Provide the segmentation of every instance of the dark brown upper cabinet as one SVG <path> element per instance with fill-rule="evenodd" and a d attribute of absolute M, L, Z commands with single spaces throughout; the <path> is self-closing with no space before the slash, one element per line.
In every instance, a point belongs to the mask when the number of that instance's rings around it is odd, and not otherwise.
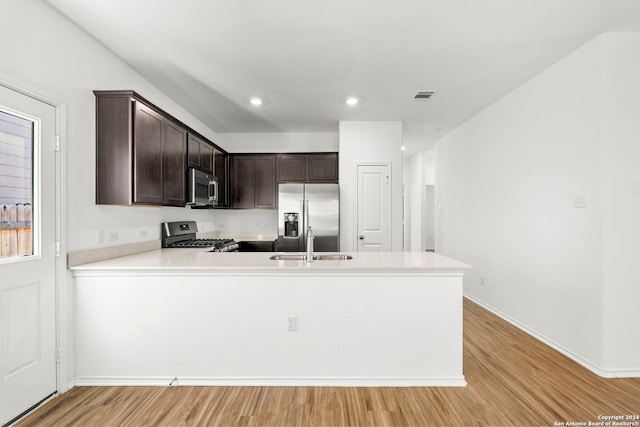
<path fill-rule="evenodd" d="M 214 150 L 213 146 L 202 138 L 193 133 L 189 133 L 188 138 L 188 167 L 197 169 L 210 174 L 214 174 L 214 166 L 213 162 Z"/>
<path fill-rule="evenodd" d="M 305 154 L 281 154 L 277 155 L 277 182 L 338 182 L 338 153 L 307 153 Z"/>
<path fill-rule="evenodd" d="M 277 209 L 276 183 L 276 155 L 262 155 L 258 154 L 244 155 L 240 154 L 238 155 L 231 155 L 231 208 L 236 209 Z"/>
<path fill-rule="evenodd" d="M 96 204 L 105 204 L 129 205 L 134 204 L 185 206 L 186 200 L 186 178 L 187 128 L 161 111 L 132 91 L 94 91 L 96 98 Z"/>
<path fill-rule="evenodd" d="M 186 206 L 186 174 L 185 159 L 187 135 L 187 130 L 179 125 L 170 121 L 166 121 L 164 144 L 162 151 L 163 155 L 163 180 L 164 204 L 175 206 Z"/>
<path fill-rule="evenodd" d="M 301 154 L 279 154 L 277 157 L 277 172 L 278 182 L 302 182 L 307 180 L 307 155 Z"/>
<path fill-rule="evenodd" d="M 323 154 L 309 154 L 307 160 L 307 181 L 312 182 L 338 182 L 338 153 L 325 153 Z"/>

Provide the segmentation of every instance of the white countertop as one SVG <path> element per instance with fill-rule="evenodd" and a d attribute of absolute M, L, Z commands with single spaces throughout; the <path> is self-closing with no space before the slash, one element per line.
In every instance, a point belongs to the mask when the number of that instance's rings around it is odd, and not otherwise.
<path fill-rule="evenodd" d="M 469 269 L 471 265 L 431 252 L 370 252 L 340 253 L 350 255 L 354 258 L 350 260 L 317 260 L 310 263 L 300 260 L 275 261 L 268 258 L 274 255 L 284 253 L 254 252 L 212 253 L 202 249 L 182 249 L 162 249 L 70 267 L 74 272 L 105 271 L 178 271 L 195 270 L 212 272 L 234 270 L 266 270 L 272 272 L 295 270 L 317 271 L 334 270 L 354 271 L 363 270 L 388 270 L 414 272 L 422 271 L 459 272 Z"/>

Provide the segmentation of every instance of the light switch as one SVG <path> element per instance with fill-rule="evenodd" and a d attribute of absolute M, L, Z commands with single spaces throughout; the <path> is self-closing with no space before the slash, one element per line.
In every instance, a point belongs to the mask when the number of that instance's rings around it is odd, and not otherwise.
<path fill-rule="evenodd" d="M 574 208 L 585 208 L 587 207 L 586 202 L 586 194 L 578 194 L 574 196 Z"/>

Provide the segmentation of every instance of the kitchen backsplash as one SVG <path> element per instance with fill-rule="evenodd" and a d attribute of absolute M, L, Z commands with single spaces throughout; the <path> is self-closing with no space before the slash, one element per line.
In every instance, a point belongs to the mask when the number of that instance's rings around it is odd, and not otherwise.
<path fill-rule="evenodd" d="M 215 215 L 215 230 L 221 232 L 229 233 L 236 232 L 249 233 L 254 232 L 258 234 L 267 233 L 273 233 L 277 234 L 277 210 L 272 210 L 250 209 L 248 210 L 216 210 Z"/>
<path fill-rule="evenodd" d="M 188 208 L 181 213 L 174 214 L 175 218 L 159 219 L 157 224 L 134 227 L 116 227 L 93 230 L 87 230 L 86 243 L 83 247 L 74 248 L 73 251 L 124 245 L 160 240 L 160 223 L 164 221 L 196 220 L 200 234 L 205 233 L 212 235 L 217 234 L 232 238 L 249 238 L 246 236 L 277 236 L 277 210 L 206 210 L 207 220 L 200 218 L 206 214 L 199 213 L 195 219 Z"/>

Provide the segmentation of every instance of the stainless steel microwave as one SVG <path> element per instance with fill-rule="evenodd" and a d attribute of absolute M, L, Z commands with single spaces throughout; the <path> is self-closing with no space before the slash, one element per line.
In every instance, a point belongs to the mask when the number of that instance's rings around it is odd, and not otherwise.
<path fill-rule="evenodd" d="M 191 168 L 189 170 L 189 190 L 187 200 L 187 205 L 194 206 L 218 206 L 218 182 L 217 177 L 198 170 Z"/>

